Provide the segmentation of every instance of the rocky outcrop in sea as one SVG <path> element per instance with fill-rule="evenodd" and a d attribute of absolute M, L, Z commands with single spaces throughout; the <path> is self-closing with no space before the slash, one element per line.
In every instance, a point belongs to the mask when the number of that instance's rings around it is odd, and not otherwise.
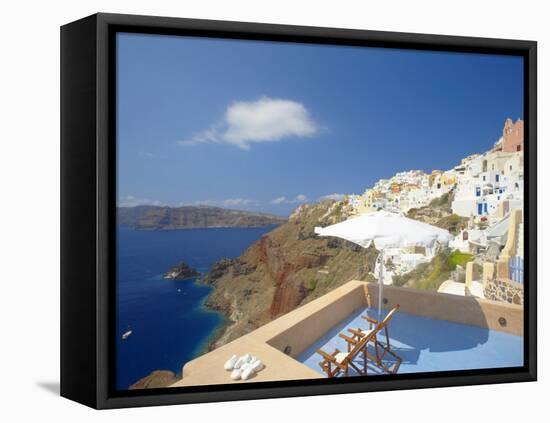
<path fill-rule="evenodd" d="M 184 262 L 180 262 L 162 275 L 164 279 L 178 280 L 182 280 L 192 278 L 200 275 L 200 273 L 195 269 L 191 267 Z"/>

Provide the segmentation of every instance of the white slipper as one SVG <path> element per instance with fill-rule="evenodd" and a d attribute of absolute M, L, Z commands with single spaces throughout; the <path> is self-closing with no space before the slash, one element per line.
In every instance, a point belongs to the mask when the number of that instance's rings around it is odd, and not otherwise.
<path fill-rule="evenodd" d="M 226 361 L 224 365 L 224 369 L 230 371 L 228 370 L 233 370 L 238 358 L 236 355 L 233 355 L 230 359 Z"/>
<path fill-rule="evenodd" d="M 241 375 L 240 375 L 242 380 L 247 380 L 252 377 L 255 373 L 255 371 L 249 366 L 247 366 L 245 370 L 242 371 Z"/>
<path fill-rule="evenodd" d="M 241 379 L 241 377 L 242 371 L 240 369 L 236 369 L 234 370 L 233 370 L 230 376 L 232 380 L 237 380 Z"/>
<path fill-rule="evenodd" d="M 262 370 L 265 366 L 264 365 L 260 360 L 257 360 L 252 363 L 250 363 L 250 367 L 255 371 L 253 372 L 258 372 Z"/>
<path fill-rule="evenodd" d="M 242 365 L 246 363 L 244 360 L 243 356 L 242 356 L 237 359 L 235 364 L 234 365 L 234 369 L 238 369 L 242 367 Z"/>

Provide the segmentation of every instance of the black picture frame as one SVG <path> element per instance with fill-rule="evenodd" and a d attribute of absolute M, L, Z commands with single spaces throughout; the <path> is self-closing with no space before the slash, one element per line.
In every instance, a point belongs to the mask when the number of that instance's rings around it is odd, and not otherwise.
<path fill-rule="evenodd" d="M 68 24 L 61 28 L 61 395 L 96 409 L 345 393 L 531 381 L 537 378 L 537 147 L 537 44 L 533 41 L 524 41 L 374 31 L 125 15 L 99 13 Z M 166 388 L 118 392 L 113 388 L 114 287 L 115 245 L 114 234 L 116 206 L 115 165 L 115 34 L 120 31 L 155 34 L 186 35 L 241 39 L 459 52 L 472 52 L 522 56 L 524 60 L 525 180 L 525 254 L 527 258 L 524 309 L 524 367 L 515 368 L 407 374 L 368 378 L 353 378 L 223 385 L 182 388 Z"/>

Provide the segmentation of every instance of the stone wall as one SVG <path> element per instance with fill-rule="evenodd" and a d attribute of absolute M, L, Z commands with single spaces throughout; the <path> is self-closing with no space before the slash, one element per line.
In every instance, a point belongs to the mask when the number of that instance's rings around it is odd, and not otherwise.
<path fill-rule="evenodd" d="M 486 299 L 505 302 L 519 305 L 523 305 L 524 297 L 524 290 L 523 285 L 508 279 L 494 279 L 486 282 L 484 289 L 484 294 Z"/>

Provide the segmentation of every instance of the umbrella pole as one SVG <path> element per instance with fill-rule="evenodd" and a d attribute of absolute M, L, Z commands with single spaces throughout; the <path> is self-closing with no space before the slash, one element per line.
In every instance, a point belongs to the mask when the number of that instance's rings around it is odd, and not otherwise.
<path fill-rule="evenodd" d="M 382 304 L 383 290 L 384 281 L 383 283 L 384 260 L 384 249 L 381 249 L 379 256 L 380 261 L 379 266 L 378 289 L 379 290 L 378 295 L 378 320 L 380 323 L 381 319 Z"/>

